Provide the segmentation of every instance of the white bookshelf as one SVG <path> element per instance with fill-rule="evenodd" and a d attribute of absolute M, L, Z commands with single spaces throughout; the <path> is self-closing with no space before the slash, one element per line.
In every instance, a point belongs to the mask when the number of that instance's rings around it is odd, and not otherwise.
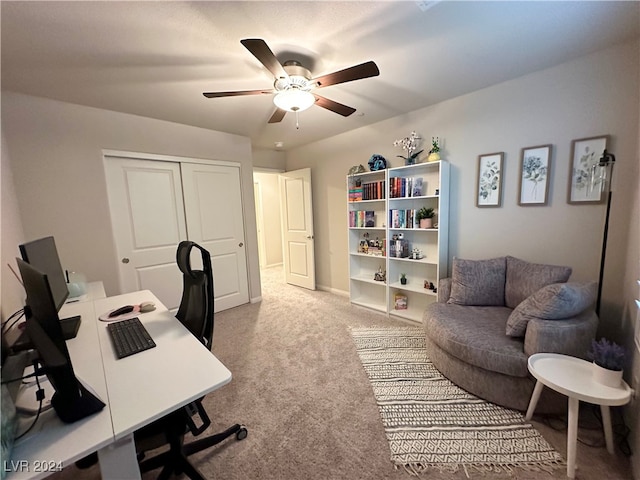
<path fill-rule="evenodd" d="M 347 176 L 347 191 L 351 193 L 347 200 L 349 247 L 350 303 L 420 323 L 425 306 L 437 300 L 437 294 L 425 286 L 425 281 L 437 287 L 438 280 L 447 276 L 449 215 L 449 181 L 450 167 L 448 161 L 436 161 Z M 422 207 L 433 208 L 436 214 L 434 218 L 435 228 L 421 229 L 409 219 Z M 389 246 L 395 235 L 408 243 L 410 257 L 389 256 Z M 372 242 L 384 242 L 384 257 L 375 248 L 369 251 L 361 246 L 363 241 Z M 407 309 L 396 310 L 396 294 L 405 296 Z M 354 198 L 356 184 L 364 185 L 370 194 L 363 193 L 363 198 Z M 405 213 L 399 214 L 404 221 L 394 229 L 393 210 Z M 379 268 L 386 272 L 386 282 L 373 280 Z M 411 253 L 415 247 L 421 251 L 423 258 L 413 259 Z M 400 273 L 406 273 L 407 283 L 403 285 L 400 281 Z M 414 191 L 414 185 L 422 181 L 421 192 Z M 371 192 L 384 198 L 371 199 Z M 371 190 L 371 184 L 376 184 L 377 189 Z M 383 195 L 378 185 L 384 185 Z"/>

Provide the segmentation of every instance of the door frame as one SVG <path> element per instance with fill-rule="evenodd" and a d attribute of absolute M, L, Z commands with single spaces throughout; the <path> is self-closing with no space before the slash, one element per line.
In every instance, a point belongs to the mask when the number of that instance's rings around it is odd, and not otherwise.
<path fill-rule="evenodd" d="M 262 196 L 255 197 L 255 188 L 254 191 L 254 198 L 256 210 L 256 227 L 258 227 L 258 222 L 262 223 L 261 224 L 263 235 L 258 234 L 259 249 L 260 255 L 265 251 L 264 257 L 266 260 L 266 240 L 264 234 L 264 218 L 260 218 L 258 211 L 258 208 L 262 214 L 264 211 L 264 206 Z M 264 174 L 276 176 L 276 181 L 278 181 L 277 176 L 286 172 L 282 169 L 262 167 L 253 167 L 252 172 L 254 186 L 256 183 L 260 185 L 260 190 L 262 193 L 262 184 L 256 180 L 255 174 Z M 267 263 L 264 265 L 260 265 L 260 271 L 264 268 L 268 268 L 272 266 L 283 265 L 283 261 L 279 264 L 275 264 L 271 265 Z M 280 209 L 280 193 L 278 189 L 278 203 L 277 208 Z M 279 246 L 281 250 L 284 248 L 284 239 L 282 239 Z M 281 224 L 279 228 L 281 231 Z"/>
<path fill-rule="evenodd" d="M 224 166 L 238 168 L 240 173 L 240 186 L 241 208 L 245 233 L 245 241 L 248 245 L 249 236 L 247 226 L 247 216 L 245 192 L 245 185 L 243 181 L 243 165 L 239 162 L 191 157 L 187 157 L 178 155 L 170 155 L 107 149 L 101 149 L 103 169 L 107 160 L 106 157 L 114 157 L 127 158 L 141 160 L 150 160 L 177 163 L 191 163 Z M 254 281 L 254 273 L 260 278 L 260 272 L 253 272 L 250 266 L 249 258 L 250 253 L 248 248 L 245 255 L 245 261 L 247 272 L 247 279 L 250 303 L 256 303 L 261 301 L 261 291 L 253 292 L 252 285 Z M 118 290 L 122 291 L 121 279 L 118 276 Z M 115 238 L 112 239 L 115 253 Z M 251 187 L 251 193 L 253 193 L 253 184 Z M 117 255 L 114 260 L 118 262 Z M 113 237 L 114 233 L 113 230 L 111 233 Z M 257 238 L 256 240 L 256 249 L 257 247 Z"/>

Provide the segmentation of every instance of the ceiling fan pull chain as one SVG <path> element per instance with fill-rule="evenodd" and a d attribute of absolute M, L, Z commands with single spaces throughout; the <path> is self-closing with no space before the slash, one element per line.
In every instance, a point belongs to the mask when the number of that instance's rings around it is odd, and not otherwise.
<path fill-rule="evenodd" d="M 295 113 L 296 119 L 296 129 L 299 130 L 299 123 L 298 119 L 299 120 L 298 112 L 296 109 Z"/>

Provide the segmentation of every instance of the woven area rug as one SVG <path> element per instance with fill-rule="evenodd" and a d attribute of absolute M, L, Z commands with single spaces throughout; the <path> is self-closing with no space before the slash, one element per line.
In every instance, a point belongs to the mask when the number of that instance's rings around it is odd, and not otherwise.
<path fill-rule="evenodd" d="M 394 464 L 416 475 L 430 468 L 454 472 L 460 468 L 484 471 L 510 471 L 515 468 L 550 471 L 565 465 L 562 458 L 531 424 L 526 423 L 521 413 L 501 407 L 476 397 L 458 387 L 443 376 L 427 358 L 422 330 L 418 327 L 365 328 L 351 328 L 356 348 L 373 388 L 391 451 L 391 459 Z"/>

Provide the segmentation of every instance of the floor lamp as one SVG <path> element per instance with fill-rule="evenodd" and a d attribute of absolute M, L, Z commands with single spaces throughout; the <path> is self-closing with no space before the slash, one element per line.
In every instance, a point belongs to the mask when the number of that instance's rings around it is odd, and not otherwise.
<path fill-rule="evenodd" d="M 613 169 L 615 162 L 615 156 L 605 149 L 599 161 L 598 165 L 602 170 L 601 180 L 606 184 L 607 204 L 605 218 L 600 266 L 597 297 L 595 312 L 599 317 L 600 311 L 602 291 L 607 242 L 612 195 L 611 184 L 613 173 Z M 610 172 L 607 177 L 607 170 L 610 165 Z"/>

